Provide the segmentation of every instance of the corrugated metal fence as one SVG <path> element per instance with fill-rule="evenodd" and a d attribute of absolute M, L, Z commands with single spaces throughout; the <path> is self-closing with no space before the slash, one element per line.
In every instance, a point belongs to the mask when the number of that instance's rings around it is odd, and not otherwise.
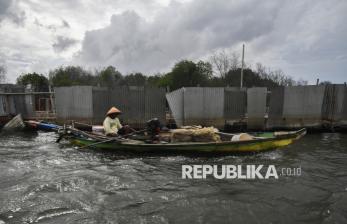
<path fill-rule="evenodd" d="M 327 85 L 325 86 L 309 86 L 279 87 L 274 89 L 270 92 L 265 88 L 258 87 L 245 89 L 227 87 L 227 88 L 194 87 L 182 88 L 166 94 L 165 100 L 165 89 L 142 87 L 120 87 L 109 89 L 86 86 L 63 87 L 55 88 L 57 118 L 65 120 L 82 120 L 92 123 L 101 123 L 105 116 L 106 111 L 113 105 L 123 111 L 121 118 L 124 122 L 141 128 L 149 118 L 157 117 L 165 124 L 166 106 L 167 101 L 177 126 L 190 125 L 198 125 L 213 126 L 221 128 L 226 124 L 231 124 L 246 120 L 248 128 L 259 129 L 311 127 L 321 127 L 326 124 L 332 126 L 347 125 L 347 87 L 343 85 Z"/>
<path fill-rule="evenodd" d="M 270 98 L 269 118 L 267 126 L 269 128 L 283 127 L 285 128 L 308 127 L 317 127 L 321 126 L 322 122 L 322 109 L 324 97 L 325 90 L 329 86 L 292 86 L 288 87 L 281 87 L 276 89 L 272 91 Z"/>
<path fill-rule="evenodd" d="M 223 88 L 201 87 L 189 87 L 187 88 L 182 88 L 166 94 L 166 97 L 172 113 L 178 126 L 189 125 L 199 125 L 221 127 L 225 126 L 226 119 L 232 119 L 237 120 L 241 119 L 245 116 L 246 94 L 245 89 L 241 90 L 238 88 Z"/>
<path fill-rule="evenodd" d="M 328 85 L 325 89 L 324 94 L 324 98 L 322 108 L 322 119 L 323 125 L 334 126 L 343 125 L 347 125 L 347 87 L 344 85 Z"/>
<path fill-rule="evenodd" d="M 26 95 L 26 91 L 23 86 L 21 86 L 10 84 L 3 84 L 1 85 L 0 86 L 0 116 L 3 116 L 20 114 L 25 118 L 29 118 L 33 116 L 34 112 L 33 101 L 32 96 L 28 94 Z"/>
<path fill-rule="evenodd" d="M 237 121 L 245 117 L 247 110 L 246 112 L 247 106 L 247 89 L 245 88 L 241 89 L 236 87 L 228 87 L 224 89 L 224 117 L 226 121 L 231 120 L 231 121 L 235 120 Z"/>
<path fill-rule="evenodd" d="M 102 122 L 105 117 L 105 114 L 111 106 L 115 106 L 123 112 L 121 118 L 125 124 L 127 123 L 137 127 L 142 127 L 146 121 L 150 119 L 155 117 L 159 119 L 163 122 L 165 122 L 165 113 L 166 109 L 165 96 L 165 89 L 161 88 L 141 87 L 133 87 L 121 86 L 114 89 L 110 90 L 99 88 L 93 88 L 93 118 L 94 123 L 98 123 Z"/>
<path fill-rule="evenodd" d="M 54 89 L 55 93 L 55 105 L 56 109 L 57 119 L 68 120 L 90 120 L 93 116 L 93 105 L 92 88 L 94 87 L 88 86 L 73 86 L 69 87 L 58 87 Z"/>
<path fill-rule="evenodd" d="M 139 87 L 133 87 L 121 86 L 111 89 L 88 86 L 73 86 L 71 87 L 61 87 L 55 88 L 56 108 L 58 120 L 77 120 L 97 124 L 101 124 L 105 117 L 106 112 L 108 111 L 110 107 L 115 106 L 123 112 L 120 118 L 123 122 L 131 125 L 135 127 L 142 127 L 148 119 L 156 117 L 165 123 L 165 113 L 166 109 L 165 96 L 165 89 L 161 88 Z"/>
<path fill-rule="evenodd" d="M 170 109 L 175 121 L 177 126 L 183 126 L 184 124 L 185 119 L 184 116 L 184 88 L 182 88 L 166 94 L 166 98 L 169 105 Z"/>
<path fill-rule="evenodd" d="M 267 88 L 261 87 L 253 87 L 255 88 L 251 88 L 247 89 L 247 122 L 248 128 L 255 129 L 263 129 L 265 124 L 266 109 L 267 101 Z"/>
<path fill-rule="evenodd" d="M 313 127 L 320 128 L 328 125 L 332 126 L 347 125 L 347 87 L 344 85 L 325 85 L 320 86 L 304 86 L 280 87 L 273 89 L 270 94 L 266 88 L 258 87 L 245 89 L 235 88 L 226 88 L 194 87 L 182 88 L 167 94 L 167 100 L 173 115 L 178 126 L 187 125 L 212 125 L 216 127 L 223 127 L 225 123 L 232 124 L 235 122 L 246 121 L 249 129 L 297 128 L 302 127 Z"/>
<path fill-rule="evenodd" d="M 183 101 L 184 123 L 185 125 L 194 124 L 199 124 L 208 126 L 211 125 L 219 126 L 224 125 L 224 88 L 209 88 L 193 87 L 188 88 L 184 88 L 183 95 L 184 93 Z"/>

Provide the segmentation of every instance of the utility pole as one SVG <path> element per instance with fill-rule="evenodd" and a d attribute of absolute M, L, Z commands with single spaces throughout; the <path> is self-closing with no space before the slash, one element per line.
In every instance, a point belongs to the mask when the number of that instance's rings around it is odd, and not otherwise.
<path fill-rule="evenodd" d="M 243 86 L 243 77 L 244 63 L 244 53 L 245 45 L 243 44 L 242 54 L 242 58 L 241 71 L 240 87 L 241 89 Z"/>

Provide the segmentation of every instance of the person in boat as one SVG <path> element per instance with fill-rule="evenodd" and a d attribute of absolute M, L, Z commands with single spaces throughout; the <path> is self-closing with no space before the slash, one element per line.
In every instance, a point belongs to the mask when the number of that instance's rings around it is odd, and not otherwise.
<path fill-rule="evenodd" d="M 118 118 L 119 117 L 117 116 L 121 114 L 121 111 L 115 107 L 113 107 L 107 112 L 106 117 L 103 123 L 103 127 L 106 135 L 109 136 L 117 136 L 119 131 L 119 129 L 120 131 L 123 127 Z"/>
<path fill-rule="evenodd" d="M 107 136 L 114 136 L 123 135 L 127 135 L 135 131 L 136 130 L 132 129 L 129 125 L 122 125 L 118 117 L 122 112 L 117 108 L 116 107 L 112 107 L 107 113 L 104 121 L 103 124 L 104 131 Z"/>

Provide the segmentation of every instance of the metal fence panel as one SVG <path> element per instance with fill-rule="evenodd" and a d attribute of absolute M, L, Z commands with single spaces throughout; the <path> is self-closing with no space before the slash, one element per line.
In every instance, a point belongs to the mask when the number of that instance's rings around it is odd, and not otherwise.
<path fill-rule="evenodd" d="M 8 113 L 11 114 L 16 114 L 15 100 L 13 95 L 11 96 L 12 95 L 8 95 L 7 97 L 6 95 L 7 109 Z"/>
<path fill-rule="evenodd" d="M 107 89 L 101 88 L 93 88 L 92 92 L 93 102 L 93 123 L 101 123 L 105 117 L 106 115 L 106 113 L 112 105 L 111 98 L 112 98 L 111 91 L 107 91 Z"/>
<path fill-rule="evenodd" d="M 183 88 L 182 88 L 166 94 L 166 98 L 169 105 L 170 110 L 178 127 L 182 126 L 184 123 L 184 117 L 183 104 L 184 92 Z"/>
<path fill-rule="evenodd" d="M 307 126 L 305 127 L 321 126 L 322 108 L 325 90 L 325 86 L 294 86 L 290 87 L 285 87 L 284 95 L 283 118 L 285 121 L 287 127 L 300 127 Z"/>
<path fill-rule="evenodd" d="M 204 108 L 203 108 L 205 116 L 207 119 L 211 120 L 213 126 L 213 122 L 218 122 L 218 120 L 222 120 L 223 125 L 224 123 L 224 88 L 203 88 L 203 97 L 204 101 L 203 104 Z"/>
<path fill-rule="evenodd" d="M 114 106 L 122 111 L 120 118 L 123 123 L 129 124 L 135 127 L 143 127 L 146 121 L 151 118 L 156 117 L 165 123 L 165 90 L 161 88 L 130 87 L 124 86 L 120 86 L 112 89 L 98 88 L 93 89 L 93 118 L 94 123 L 101 123 L 105 117 L 106 112 L 108 111 L 110 107 Z"/>
<path fill-rule="evenodd" d="M 30 95 L 26 95 L 24 94 L 25 90 L 23 86 L 10 84 L 0 84 L 0 92 L 8 94 L 9 95 L 0 95 L 0 116 L 11 114 L 15 115 L 16 114 L 21 114 L 23 118 L 30 118 L 33 116 L 34 112 L 32 105 L 32 100 Z M 9 94 L 13 93 L 13 95 Z"/>
<path fill-rule="evenodd" d="M 0 94 L 0 116 L 4 116 L 8 114 L 6 111 L 6 98 L 5 96 L 1 96 Z"/>
<path fill-rule="evenodd" d="M 337 85 L 333 84 L 335 85 L 326 85 L 325 90 L 322 108 L 322 119 L 323 125 L 334 126 L 346 125 L 347 123 L 347 110 L 346 105 L 347 101 L 346 99 L 347 87 L 344 85 Z"/>
<path fill-rule="evenodd" d="M 26 118 L 30 118 L 34 117 L 35 112 L 34 111 L 34 96 L 30 95 L 26 95 L 24 96 L 25 106 L 26 114 L 24 115 L 22 115 Z"/>
<path fill-rule="evenodd" d="M 247 102 L 247 94 L 246 89 L 242 89 L 234 87 L 226 87 L 224 91 L 224 118 L 227 120 L 239 120 L 245 117 Z"/>
<path fill-rule="evenodd" d="M 73 120 L 87 120 L 91 119 L 93 115 L 92 106 L 92 86 L 74 86 L 70 87 L 55 87 L 55 98 L 57 119 Z"/>
<path fill-rule="evenodd" d="M 284 96 L 284 87 L 279 87 L 272 89 L 270 96 L 269 109 L 269 118 L 278 117 L 282 117 L 283 112 Z"/>
<path fill-rule="evenodd" d="M 32 115 L 32 110 L 29 109 L 31 108 L 26 106 L 27 102 L 26 97 L 25 95 L 17 95 L 13 94 L 15 95 L 2 95 L 0 101 L 0 114 L 5 115 L 11 114 L 15 115 L 16 114 L 20 114 L 25 118 L 26 118 L 30 115 Z M 25 90 L 23 86 L 10 84 L 0 84 L 0 92 L 7 93 L 23 93 Z"/>
<path fill-rule="evenodd" d="M 67 87 L 57 87 L 54 89 L 55 93 L 55 99 L 56 115 L 58 119 L 64 119 L 69 117 L 71 105 L 71 101 L 70 97 L 72 93 L 72 89 Z"/>
<path fill-rule="evenodd" d="M 347 88 L 345 85 L 335 85 L 336 89 L 336 103 L 335 101 L 336 106 L 333 108 L 336 108 L 336 111 L 333 118 L 334 121 L 339 121 L 343 120 L 347 118 L 347 111 L 344 111 L 344 103 L 346 98 Z"/>
<path fill-rule="evenodd" d="M 19 112 L 22 116 L 22 117 L 26 118 L 27 116 L 26 104 L 25 100 L 25 96 L 23 95 L 13 95 L 12 98 L 13 96 L 13 101 L 15 110 L 15 114 L 19 114 Z"/>
<path fill-rule="evenodd" d="M 247 126 L 252 129 L 260 129 L 264 128 L 265 120 L 266 109 L 267 93 L 267 88 L 265 87 L 253 87 L 255 88 L 251 88 L 247 89 L 247 118 L 248 116 L 247 122 Z"/>
<path fill-rule="evenodd" d="M 224 88 L 216 88 L 204 87 L 206 88 L 198 87 L 190 87 L 184 89 L 184 100 L 183 104 L 184 114 L 184 125 L 197 125 L 212 126 L 221 127 L 225 124 L 224 115 Z"/>
<path fill-rule="evenodd" d="M 328 121 L 335 122 L 341 120 L 343 116 L 343 106 L 344 98 L 346 87 L 343 85 L 326 85 L 323 102 L 322 109 L 322 119 Z"/>
<path fill-rule="evenodd" d="M 130 97 L 128 89 L 124 87 L 117 87 L 113 89 L 97 89 L 99 90 L 93 89 L 93 114 L 94 122 L 101 123 L 105 117 L 107 112 L 113 105 L 122 111 L 121 119 L 122 119 L 126 118 L 129 114 L 130 113 L 128 103 L 128 99 L 124 97 L 126 96 Z"/>
<path fill-rule="evenodd" d="M 344 93 L 341 111 L 341 119 L 342 119 L 344 124 L 347 124 L 347 87 L 345 87 L 343 93 L 344 91 Z"/>
<path fill-rule="evenodd" d="M 145 119 L 148 120 L 155 117 L 159 119 L 161 122 L 165 122 L 166 116 L 166 96 L 165 98 L 166 90 L 163 88 L 151 88 L 149 87 L 145 89 Z"/>
<path fill-rule="evenodd" d="M 284 87 L 278 87 L 271 90 L 269 106 L 269 110 L 267 126 L 269 128 L 279 127 L 283 126 L 283 115 L 284 95 Z"/>
<path fill-rule="evenodd" d="M 138 126 L 145 123 L 145 96 L 144 89 L 142 88 L 136 88 L 129 90 L 130 91 L 127 93 L 128 97 L 128 101 L 126 105 L 123 106 L 127 106 L 127 111 L 124 115 L 125 120 L 126 118 L 126 122 Z"/>
<path fill-rule="evenodd" d="M 334 115 L 335 115 L 337 111 L 336 102 L 336 98 L 337 98 L 336 94 L 337 90 L 335 85 L 326 85 L 325 88 L 324 95 L 321 112 L 322 114 L 322 118 L 324 122 L 330 122 L 334 119 Z"/>
<path fill-rule="evenodd" d="M 184 124 L 187 125 L 196 125 L 200 123 L 206 116 L 204 113 L 204 109 L 205 107 L 204 102 L 203 89 L 198 87 L 191 87 L 187 88 L 184 88 L 184 97 L 183 101 L 184 117 Z"/>
<path fill-rule="evenodd" d="M 219 127 L 223 126 L 225 122 L 224 117 L 224 88 L 194 87 L 189 87 L 187 88 L 182 88 L 178 90 L 172 92 L 166 95 L 171 110 L 175 119 L 177 126 L 188 125 L 197 125 L 214 126 Z"/>

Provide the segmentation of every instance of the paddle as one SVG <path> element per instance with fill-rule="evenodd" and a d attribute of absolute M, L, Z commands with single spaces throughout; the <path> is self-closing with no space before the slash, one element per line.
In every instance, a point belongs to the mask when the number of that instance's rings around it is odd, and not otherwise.
<path fill-rule="evenodd" d="M 109 142 L 114 141 L 121 141 L 121 139 L 117 138 L 111 138 L 113 139 L 109 139 L 99 142 L 98 142 L 91 144 L 80 147 L 80 149 L 84 149 L 85 148 L 94 146 L 100 144 Z"/>
<path fill-rule="evenodd" d="M 108 139 L 104 141 L 98 142 L 92 144 L 86 145 L 82 147 L 80 147 L 80 149 L 87 148 L 85 147 L 90 147 L 100 144 L 109 142 L 114 141 L 126 141 L 126 140 L 119 138 L 111 138 L 113 139 Z M 146 131 L 148 129 L 144 129 L 142 130 L 136 131 L 128 134 L 126 135 L 121 136 L 123 137 L 128 137 L 133 135 L 139 133 Z"/>
<path fill-rule="evenodd" d="M 94 126 L 89 124 L 78 122 L 72 122 L 75 124 L 80 124 L 81 125 L 93 127 Z"/>

